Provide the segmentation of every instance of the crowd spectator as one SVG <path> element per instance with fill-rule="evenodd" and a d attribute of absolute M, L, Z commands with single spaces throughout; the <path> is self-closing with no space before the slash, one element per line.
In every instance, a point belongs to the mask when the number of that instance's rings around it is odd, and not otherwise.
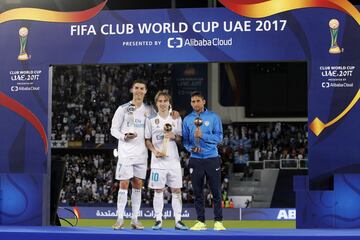
<path fill-rule="evenodd" d="M 224 140 L 221 147 L 223 153 L 226 157 L 232 159 L 233 164 L 238 164 L 245 163 L 249 161 L 274 160 L 285 159 L 302 159 L 307 158 L 307 123 L 273 123 L 239 123 L 229 124 L 224 126 Z"/>
<path fill-rule="evenodd" d="M 115 141 L 110 135 L 109 131 L 111 123 L 112 115 L 118 106 L 118 103 L 130 100 L 131 96 L 129 90 L 134 79 L 141 78 L 148 82 L 148 91 L 146 100 L 144 101 L 151 104 L 158 89 L 170 89 L 171 71 L 171 65 L 165 64 L 152 65 L 150 64 L 143 64 L 139 65 L 120 65 L 72 66 L 54 66 L 52 106 L 53 110 L 52 119 L 52 129 L 51 140 L 80 141 L 83 145 L 88 143 L 95 144 L 115 143 Z"/>
<path fill-rule="evenodd" d="M 75 154 L 67 154 L 62 157 L 66 160 L 65 176 L 63 186 L 60 195 L 60 202 L 69 205 L 116 203 L 117 199 L 118 183 L 114 178 L 114 169 L 116 165 L 116 158 L 109 153 L 105 154 L 85 154 L 77 153 Z M 184 204 L 193 204 L 193 190 L 188 165 L 189 154 L 184 151 L 180 151 L 182 171 L 184 174 L 183 180 L 182 199 Z M 142 192 L 142 202 L 144 206 L 152 206 L 153 193 L 147 186 L 147 181 L 145 181 L 144 188 Z M 222 170 L 223 174 L 222 191 L 228 191 L 228 175 L 226 167 L 224 165 Z M 171 192 L 164 190 L 164 204 L 171 203 Z M 208 200 L 212 198 L 208 187 L 205 187 L 204 193 L 206 194 Z M 205 206 L 209 207 L 212 205 L 211 201 L 207 201 Z M 148 169 L 148 176 L 150 172 L 150 169 Z"/>
<path fill-rule="evenodd" d="M 245 123 L 235 123 L 237 124 L 224 125 L 225 138 L 223 142 L 219 147 L 219 151 L 222 161 L 222 193 L 228 192 L 229 186 L 229 177 L 231 166 L 238 164 L 235 153 L 237 152 L 241 155 L 247 155 L 246 159 L 253 161 L 288 159 L 302 159 L 307 158 L 307 129 L 305 123 Z M 64 156 L 66 163 L 66 170 L 64 186 L 60 195 L 61 202 L 68 204 L 83 203 L 115 203 L 117 199 L 116 194 L 118 186 L 113 176 L 116 160 L 111 151 L 107 151 L 112 153 L 102 154 L 67 154 Z M 184 204 L 193 204 L 193 192 L 188 165 L 189 161 L 189 154 L 184 149 L 180 149 L 180 154 L 183 177 L 182 199 Z M 145 182 L 142 199 L 144 205 L 151 206 L 152 202 L 152 192 L 147 187 L 147 182 Z M 208 187 L 205 187 L 204 192 L 206 199 L 206 207 L 212 207 L 212 197 Z M 169 203 L 171 195 L 168 191 L 164 191 L 165 203 Z M 246 177 L 251 177 L 252 172 L 249 168 Z"/>
<path fill-rule="evenodd" d="M 290 123 L 271 122 L 269 123 L 235 123 L 224 126 L 224 140 L 220 147 L 223 158 L 230 160 L 230 163 L 235 166 L 241 165 L 245 166 L 250 161 L 258 162 L 264 160 L 297 159 L 307 159 L 307 141 L 308 137 L 307 124 L 303 122 L 297 123 Z"/>

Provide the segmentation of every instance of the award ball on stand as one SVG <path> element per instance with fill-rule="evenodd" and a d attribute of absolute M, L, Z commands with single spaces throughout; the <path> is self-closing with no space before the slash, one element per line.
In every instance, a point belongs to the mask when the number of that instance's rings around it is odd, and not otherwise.
<path fill-rule="evenodd" d="M 203 120 L 199 117 L 198 117 L 194 119 L 194 124 L 198 130 L 199 127 L 200 128 L 203 123 Z M 200 149 L 200 138 L 196 137 L 195 140 L 195 148 Z"/>
<path fill-rule="evenodd" d="M 127 109 L 127 115 L 128 113 L 127 120 L 128 134 L 135 134 L 135 120 L 134 113 L 136 109 L 135 105 L 134 104 L 130 104 Z"/>
<path fill-rule="evenodd" d="M 329 22 L 330 31 L 331 37 L 331 45 L 329 49 L 329 53 L 334 54 L 338 54 L 342 52 L 343 51 L 338 45 L 337 40 L 339 29 L 339 25 L 340 25 L 338 20 L 336 19 L 331 19 Z"/>
<path fill-rule="evenodd" d="M 24 27 L 21 27 L 19 30 L 20 49 L 20 51 L 18 56 L 18 60 L 23 61 L 28 60 L 29 58 L 28 54 L 26 52 L 27 37 L 29 32 L 28 28 Z"/>
<path fill-rule="evenodd" d="M 167 151 L 169 140 L 169 138 L 164 135 L 162 146 L 162 150 L 161 153 L 165 156 L 167 156 Z M 164 132 L 165 134 L 171 132 L 172 130 L 172 125 L 168 123 L 164 124 Z"/>

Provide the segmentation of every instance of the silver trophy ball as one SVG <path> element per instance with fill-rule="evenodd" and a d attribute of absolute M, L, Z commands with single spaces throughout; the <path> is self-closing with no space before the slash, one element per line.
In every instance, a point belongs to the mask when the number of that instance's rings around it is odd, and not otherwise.
<path fill-rule="evenodd" d="M 134 104 L 130 104 L 127 109 L 127 112 L 131 114 L 135 112 L 134 111 L 136 110 L 136 108 Z"/>
<path fill-rule="evenodd" d="M 203 120 L 199 117 L 198 117 L 194 119 L 194 123 L 196 127 L 200 127 L 203 123 Z"/>

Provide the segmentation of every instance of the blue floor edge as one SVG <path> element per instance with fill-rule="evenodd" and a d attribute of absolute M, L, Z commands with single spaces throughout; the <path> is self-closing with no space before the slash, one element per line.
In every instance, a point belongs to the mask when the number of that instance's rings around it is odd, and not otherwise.
<path fill-rule="evenodd" d="M 127 229 L 114 231 L 110 228 L 100 227 L 52 227 L 48 226 L 38 227 L 10 226 L 0 226 L 0 235 L 1 239 L 12 240 L 19 239 L 24 240 L 28 239 L 67 240 L 86 240 L 99 239 L 99 237 L 106 237 L 107 240 L 117 239 L 121 236 L 121 240 L 147 240 L 151 237 L 157 240 L 191 240 L 218 240 L 225 239 L 229 240 L 236 239 L 265 239 L 272 240 L 285 239 L 304 239 L 308 240 L 325 239 L 360 239 L 360 229 L 249 229 L 243 228 L 233 229 L 229 229 L 225 231 L 215 231 L 211 229 L 204 231 L 179 231 L 172 229 L 164 229 L 160 231 L 155 231 L 150 229 L 140 230 L 133 230 Z"/>

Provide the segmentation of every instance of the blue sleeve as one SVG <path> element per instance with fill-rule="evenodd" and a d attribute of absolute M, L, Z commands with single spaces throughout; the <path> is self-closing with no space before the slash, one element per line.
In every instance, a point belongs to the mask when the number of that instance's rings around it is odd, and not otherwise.
<path fill-rule="evenodd" d="M 191 152 L 191 147 L 192 149 L 190 138 L 188 123 L 187 118 L 185 118 L 182 126 L 182 135 L 183 145 L 188 152 Z"/>
<path fill-rule="evenodd" d="M 222 142 L 223 138 L 223 134 L 222 123 L 220 119 L 217 115 L 214 115 L 213 120 L 213 130 L 211 134 L 205 133 L 203 135 L 203 140 L 207 143 L 214 144 L 218 144 Z"/>

